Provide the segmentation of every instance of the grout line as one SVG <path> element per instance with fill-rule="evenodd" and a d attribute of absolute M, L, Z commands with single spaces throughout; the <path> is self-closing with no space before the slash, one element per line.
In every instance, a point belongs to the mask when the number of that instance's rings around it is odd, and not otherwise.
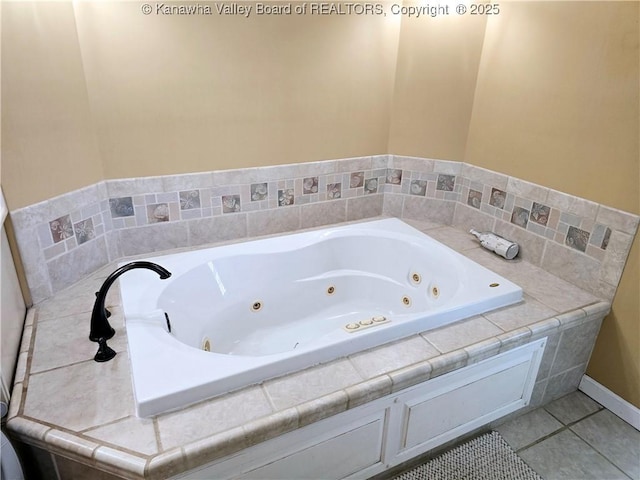
<path fill-rule="evenodd" d="M 550 412 L 544 407 L 538 407 L 543 410 L 556 420 L 562 424 L 562 426 L 556 430 L 536 440 L 531 443 L 516 450 L 516 454 L 517 453 L 530 448 L 564 431 L 568 430 L 579 438 L 584 441 L 580 436 L 571 429 L 571 427 L 580 422 L 600 412 L 606 408 L 600 406 L 600 408 L 596 411 L 590 413 L 583 417 L 578 420 L 565 424 L 558 418 Z M 592 448 L 586 441 L 584 442 Z"/>

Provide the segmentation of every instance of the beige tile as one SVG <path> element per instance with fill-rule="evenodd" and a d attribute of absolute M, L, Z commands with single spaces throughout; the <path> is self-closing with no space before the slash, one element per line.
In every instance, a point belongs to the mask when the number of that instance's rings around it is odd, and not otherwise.
<path fill-rule="evenodd" d="M 627 258 L 630 249 L 633 242 L 633 236 L 620 232 L 612 232 L 600 273 L 600 279 L 610 285 L 617 286 L 620 280 Z"/>
<path fill-rule="evenodd" d="M 111 444 L 120 446 L 145 455 L 156 455 L 159 451 L 153 419 L 149 419 L 134 417 L 127 417 L 127 418 L 84 432 L 85 435 Z"/>
<path fill-rule="evenodd" d="M 386 215 L 399 218 L 402 216 L 402 212 L 404 199 L 404 195 L 397 194 L 385 193 L 383 196 L 383 206 L 382 213 Z M 381 187 L 379 185 L 379 190 Z"/>
<path fill-rule="evenodd" d="M 392 381 L 392 391 L 396 392 L 425 381 L 431 377 L 432 367 L 428 360 L 388 373 Z"/>
<path fill-rule="evenodd" d="M 219 397 L 193 406 L 177 412 L 157 416 L 157 422 L 162 449 L 170 449 L 241 425 L 247 422 L 272 413 L 269 403 L 260 387 L 253 387 Z"/>
<path fill-rule="evenodd" d="M 284 409 L 342 389 L 353 384 L 361 382 L 362 378 L 348 360 L 339 360 L 328 364 L 319 366 L 297 373 L 265 382 L 264 386 L 273 403 L 277 409 Z"/>
<path fill-rule="evenodd" d="M 471 229 L 474 229 L 478 231 L 493 231 L 495 226 L 496 219 L 494 217 L 484 213 L 477 209 L 462 203 L 458 203 L 455 208 L 454 218 L 451 225 L 463 231 L 467 232 Z M 466 203 L 466 198 L 462 200 Z"/>
<path fill-rule="evenodd" d="M 347 200 L 342 199 L 333 201 L 314 203 L 300 206 L 301 224 L 301 228 L 306 228 L 327 225 L 346 221 L 346 212 Z"/>
<path fill-rule="evenodd" d="M 489 170 L 469 164 L 464 163 L 462 169 L 462 175 L 473 181 L 485 184 L 502 190 L 506 190 L 508 183 L 509 177 L 505 175 Z"/>
<path fill-rule="evenodd" d="M 439 351 L 419 336 L 415 336 L 350 356 L 349 358 L 356 368 L 366 380 L 391 371 L 403 368 L 412 364 L 426 360 L 440 354 Z"/>
<path fill-rule="evenodd" d="M 300 228 L 300 207 L 293 204 L 293 206 L 280 207 L 264 211 L 248 212 L 248 235 L 252 237 L 256 236 L 265 235 L 288 232 L 296 230 Z"/>
<path fill-rule="evenodd" d="M 122 480 L 122 476 L 116 476 L 87 465 L 56 455 L 55 460 L 60 480 Z"/>
<path fill-rule="evenodd" d="M 604 479 L 611 480 L 617 479 L 628 480 L 628 477 L 615 467 L 601 455 L 589 447 L 590 446 L 569 430 L 564 430 L 518 453 L 525 461 L 530 466 L 544 478 L 550 480 L 574 479 L 589 480 L 587 479 L 600 480 Z"/>
<path fill-rule="evenodd" d="M 103 446 L 96 450 L 94 455 L 96 463 L 108 465 L 110 471 L 116 474 L 130 476 L 137 475 L 141 477 L 144 475 L 147 461 L 147 459 L 142 457 L 136 456 L 126 452 Z"/>
<path fill-rule="evenodd" d="M 548 412 L 561 422 L 566 425 L 576 422 L 598 411 L 602 408 L 599 404 L 581 392 L 576 391 L 554 401 L 544 407 L 547 412 Z"/>
<path fill-rule="evenodd" d="M 478 248 L 479 244 L 475 237 L 469 233 L 456 228 L 444 226 L 441 228 L 430 230 L 426 233 L 433 238 L 451 248 L 459 252 L 475 248 Z"/>
<path fill-rule="evenodd" d="M 184 447 L 184 453 L 187 469 L 193 469 L 238 451 L 249 446 L 246 441 L 246 435 L 243 427 L 235 427 L 235 428 L 213 435 L 191 443 Z"/>
<path fill-rule="evenodd" d="M 186 223 L 189 234 L 189 245 L 196 246 L 231 240 L 242 239 L 247 236 L 247 214 L 234 214 L 191 220 Z"/>
<path fill-rule="evenodd" d="M 495 255 L 491 257 L 483 248 L 465 252 L 466 256 L 512 281 L 520 286 L 531 297 L 543 304 L 559 312 L 566 312 L 599 301 L 597 297 L 554 275 L 526 262 L 517 262 L 511 263 Z"/>
<path fill-rule="evenodd" d="M 506 307 L 484 314 L 485 317 L 504 331 L 514 330 L 520 327 L 529 325 L 554 316 L 558 312 L 525 294 L 524 297 L 524 302 L 514 305 Z"/>
<path fill-rule="evenodd" d="M 390 394 L 392 389 L 392 379 L 385 374 L 358 384 L 347 387 L 345 390 L 349 399 L 348 408 L 350 409 L 377 399 Z"/>
<path fill-rule="evenodd" d="M 176 448 L 163 453 L 150 459 L 148 466 L 148 478 L 151 480 L 165 480 L 168 478 L 178 474 L 183 473 L 188 469 L 185 456 L 183 450 L 180 448 Z"/>
<path fill-rule="evenodd" d="M 529 342 L 532 334 L 531 330 L 525 327 L 521 327 L 521 328 L 507 332 L 498 336 L 498 340 L 501 342 L 500 353 L 504 352 Z"/>
<path fill-rule="evenodd" d="M 482 316 L 476 316 L 466 320 L 460 321 L 444 327 L 431 331 L 420 334 L 425 338 L 439 350 L 444 353 L 459 349 L 491 337 L 497 336 L 503 333 L 502 330 Z"/>
<path fill-rule="evenodd" d="M 93 360 L 37 374 L 31 375 L 24 410 L 24 415 L 55 425 L 61 425 L 70 430 L 78 431 L 108 423 L 134 414 L 134 401 L 127 355 L 119 354 L 113 360 L 103 363 L 98 363 Z"/>
<path fill-rule="evenodd" d="M 295 407 L 298 412 L 299 422 L 299 427 L 307 425 L 342 412 L 346 410 L 348 405 L 348 396 L 344 390 L 340 390 L 332 393 L 303 403 Z"/>
<path fill-rule="evenodd" d="M 579 436 L 625 473 L 632 479 L 640 478 L 640 436 L 640 432 L 625 422 L 608 410 L 604 410 L 583 420 L 571 427 L 571 430 Z"/>
<path fill-rule="evenodd" d="M 18 436 L 26 439 L 44 442 L 44 438 L 51 427 L 36 421 L 31 420 L 22 416 L 13 416 L 7 422 L 7 426 L 11 432 Z"/>
<path fill-rule="evenodd" d="M 431 230 L 435 229 L 444 228 L 444 227 L 441 223 L 426 221 L 428 220 L 417 220 L 413 219 L 403 218 L 402 221 L 407 224 L 420 231 L 426 233 L 430 235 Z"/>
<path fill-rule="evenodd" d="M 520 245 L 520 250 L 518 254 L 518 259 L 540 266 L 547 241 L 543 238 L 511 223 L 508 221 L 497 220 L 494 228 L 494 232 L 503 237 Z"/>
<path fill-rule="evenodd" d="M 469 364 L 476 363 L 480 361 L 493 356 L 497 354 L 501 347 L 501 341 L 496 337 L 492 337 L 490 338 L 473 344 L 464 348 L 464 349 L 467 354 Z"/>
<path fill-rule="evenodd" d="M 596 260 L 582 253 L 558 244 L 554 242 L 548 242 L 547 246 L 541 266 L 548 272 L 559 277 L 572 284 L 589 292 L 594 293 L 598 291 L 597 287 L 600 276 L 601 264 Z"/>
<path fill-rule="evenodd" d="M 276 412 L 268 416 L 253 420 L 243 425 L 244 433 L 247 445 L 251 446 L 268 440 L 282 434 L 295 430 L 298 426 L 298 410 L 293 407 Z"/>
<path fill-rule="evenodd" d="M 466 366 L 468 362 L 468 357 L 466 351 L 461 349 L 450 352 L 447 353 L 429 360 L 431 367 L 431 377 L 439 376 L 452 371 Z"/>
<path fill-rule="evenodd" d="M 98 448 L 99 444 L 88 440 L 82 437 L 58 430 L 54 429 L 48 431 L 45 437 L 46 443 L 62 451 L 69 452 L 83 457 L 90 458 L 92 457 L 94 451 Z"/>
<path fill-rule="evenodd" d="M 163 222 L 155 224 L 132 228 L 118 230 L 120 246 L 124 255 L 129 256 L 143 254 L 147 254 L 184 247 L 188 245 L 188 231 L 181 222 Z"/>
<path fill-rule="evenodd" d="M 414 157 L 401 156 L 397 155 L 392 155 L 389 161 L 388 168 L 408 170 L 418 172 L 432 172 L 434 168 L 434 160 Z"/>
<path fill-rule="evenodd" d="M 563 329 L 569 328 L 573 326 L 579 325 L 585 322 L 587 318 L 586 313 L 584 309 L 576 309 L 555 316 L 559 323 L 560 328 Z"/>
<path fill-rule="evenodd" d="M 568 369 L 579 365 L 588 361 L 592 351 L 595 341 L 600 329 L 601 321 L 593 321 L 572 327 L 562 332 L 557 354 L 552 368 L 551 375 L 554 375 Z"/>
<path fill-rule="evenodd" d="M 98 344 L 88 339 L 90 329 L 91 313 L 87 312 L 66 317 L 54 322 L 39 322 L 37 327 L 31 372 L 35 373 L 85 361 L 92 360 L 98 348 Z M 110 308 L 112 314 L 108 321 L 116 331 L 115 336 L 108 341 L 108 345 L 117 352 L 126 352 L 127 346 L 126 334 L 124 327 L 124 319 L 121 307 Z"/>
<path fill-rule="evenodd" d="M 382 215 L 383 211 L 384 196 L 381 194 L 368 194 L 360 197 L 347 199 L 347 220 L 351 221 L 375 217 Z"/>
<path fill-rule="evenodd" d="M 518 450 L 524 448 L 561 429 L 564 426 L 543 409 L 539 408 L 500 425 L 496 429 L 505 439 L 514 450 Z"/>
<path fill-rule="evenodd" d="M 630 234 L 634 235 L 638 226 L 639 216 L 618 210 L 602 205 L 600 205 L 596 219 L 597 223 L 603 224 L 608 226 L 614 230 L 618 230 Z"/>
<path fill-rule="evenodd" d="M 424 220 L 438 223 L 448 225 L 452 223 L 456 202 L 450 201 L 427 198 L 412 196 L 407 196 L 404 200 L 402 216 L 404 218 L 419 220 Z"/>

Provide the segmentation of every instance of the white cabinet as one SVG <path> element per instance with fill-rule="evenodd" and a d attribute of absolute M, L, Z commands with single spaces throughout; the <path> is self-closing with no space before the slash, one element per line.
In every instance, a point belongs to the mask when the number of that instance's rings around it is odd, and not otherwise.
<path fill-rule="evenodd" d="M 545 340 L 539 340 L 431 380 L 268 441 L 178 477 L 182 479 L 223 478 L 246 479 L 367 478 L 434 448 L 459 436 L 527 405 L 530 399 L 545 345 Z"/>

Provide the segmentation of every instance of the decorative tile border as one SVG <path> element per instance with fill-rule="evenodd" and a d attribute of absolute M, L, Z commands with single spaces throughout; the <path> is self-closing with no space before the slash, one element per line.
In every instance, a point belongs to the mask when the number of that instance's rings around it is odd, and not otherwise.
<path fill-rule="evenodd" d="M 98 258 L 102 264 L 130 255 L 273 233 L 387 214 L 400 217 L 427 220 L 468 228 L 472 227 L 490 229 L 520 243 L 525 259 L 605 299 L 612 299 L 638 225 L 639 217 L 495 172 L 457 162 L 388 155 L 376 156 L 287 165 L 169 176 L 104 181 L 90 187 L 11 212 L 16 234 L 33 300 L 37 303 L 72 284 L 100 265 L 78 266 L 79 258 Z M 556 258 L 558 253 L 571 256 L 565 261 L 584 266 L 584 270 L 604 272 L 597 278 L 580 278 L 580 268 L 567 268 Z"/>

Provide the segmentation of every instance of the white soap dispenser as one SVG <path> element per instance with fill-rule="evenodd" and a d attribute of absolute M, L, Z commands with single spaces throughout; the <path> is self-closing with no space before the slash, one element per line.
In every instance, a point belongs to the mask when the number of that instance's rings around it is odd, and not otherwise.
<path fill-rule="evenodd" d="M 470 233 L 479 239 L 482 246 L 487 249 L 509 260 L 510 260 L 516 257 L 519 251 L 519 245 L 516 243 L 505 239 L 491 232 L 479 232 L 471 228 Z"/>

